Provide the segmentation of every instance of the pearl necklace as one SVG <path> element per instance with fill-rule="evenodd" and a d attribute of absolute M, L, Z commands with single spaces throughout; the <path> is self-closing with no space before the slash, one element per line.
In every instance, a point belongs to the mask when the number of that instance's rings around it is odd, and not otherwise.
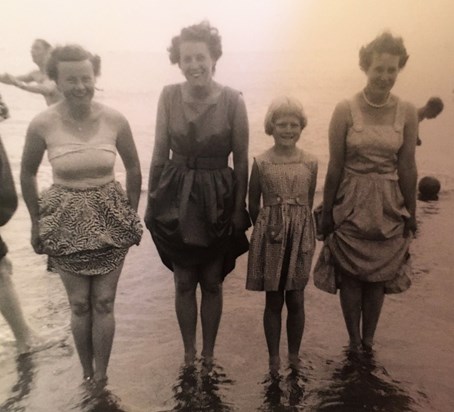
<path fill-rule="evenodd" d="M 391 94 L 389 92 L 384 103 L 378 104 L 372 102 L 367 98 L 364 88 L 362 91 L 362 95 L 366 103 L 367 104 L 371 107 L 376 108 L 382 108 L 386 106 L 389 102 Z"/>

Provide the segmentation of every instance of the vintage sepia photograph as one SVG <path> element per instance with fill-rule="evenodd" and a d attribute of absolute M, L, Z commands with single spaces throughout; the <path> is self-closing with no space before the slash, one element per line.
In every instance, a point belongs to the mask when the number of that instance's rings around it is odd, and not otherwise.
<path fill-rule="evenodd" d="M 0 412 L 253 412 L 449 412 L 454 410 L 454 308 L 452 304 L 454 255 L 451 240 L 454 229 L 454 3 L 449 0 L 166 0 L 18 0 L 3 2 L 0 33 L 0 145 Z"/>

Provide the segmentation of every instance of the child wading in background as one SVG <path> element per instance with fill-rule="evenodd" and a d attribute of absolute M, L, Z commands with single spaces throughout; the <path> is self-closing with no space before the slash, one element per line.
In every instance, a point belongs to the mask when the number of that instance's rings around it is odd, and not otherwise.
<path fill-rule="evenodd" d="M 254 159 L 249 186 L 249 211 L 254 226 L 250 247 L 246 288 L 249 290 L 266 291 L 266 302 L 263 322 L 269 354 L 270 372 L 276 372 L 280 365 L 279 347 L 281 330 L 281 313 L 285 301 L 287 308 L 287 329 L 289 366 L 294 369 L 300 369 L 299 351 L 304 328 L 305 317 L 304 308 L 304 289 L 308 281 L 315 245 L 315 236 L 312 209 L 318 168 L 316 158 L 295 146 L 307 122 L 301 103 L 294 98 L 284 97 L 272 101 L 265 118 L 265 133 L 274 137 L 274 146 Z M 262 198 L 263 208 L 259 206 Z"/>

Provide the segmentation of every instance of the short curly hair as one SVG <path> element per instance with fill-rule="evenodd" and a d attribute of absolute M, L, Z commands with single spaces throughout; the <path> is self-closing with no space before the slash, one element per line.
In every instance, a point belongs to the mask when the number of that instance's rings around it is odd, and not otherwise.
<path fill-rule="evenodd" d="M 68 45 L 56 47 L 51 53 L 46 66 L 48 77 L 56 82 L 58 79 L 58 62 L 77 62 L 87 60 L 91 62 L 95 76 L 97 77 L 100 75 L 101 61 L 100 57 L 89 52 L 79 45 L 75 44 Z"/>
<path fill-rule="evenodd" d="M 266 135 L 272 135 L 274 130 L 274 125 L 277 118 L 284 116 L 292 115 L 298 118 L 300 122 L 301 130 L 305 128 L 307 124 L 307 118 L 304 112 L 303 107 L 299 100 L 293 97 L 286 96 L 282 96 L 274 99 L 271 103 L 269 107 L 265 116 L 264 126 Z"/>
<path fill-rule="evenodd" d="M 184 42 L 203 42 L 207 45 L 211 58 L 216 62 L 222 55 L 222 48 L 221 37 L 217 28 L 211 26 L 209 22 L 205 20 L 200 23 L 189 26 L 182 29 L 179 35 L 172 38 L 171 44 L 168 48 L 170 62 L 177 65 L 180 61 L 180 45 Z"/>
<path fill-rule="evenodd" d="M 359 64 L 362 70 L 366 72 L 369 68 L 372 62 L 374 52 L 375 54 L 388 53 L 399 57 L 399 69 L 402 69 L 405 65 L 409 57 L 405 48 L 402 37 L 395 37 L 389 32 L 384 32 L 368 44 L 362 47 L 359 52 Z"/>

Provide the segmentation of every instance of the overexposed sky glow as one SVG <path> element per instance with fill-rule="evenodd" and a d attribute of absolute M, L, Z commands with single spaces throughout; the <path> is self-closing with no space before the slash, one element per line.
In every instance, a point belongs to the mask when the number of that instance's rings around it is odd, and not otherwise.
<path fill-rule="evenodd" d="M 452 43 L 453 36 L 454 4 L 451 0 L 268 0 L 43 0 L 10 0 L 2 2 L 2 13 L 0 26 L 1 50 L 13 47 L 28 50 L 33 39 L 37 37 L 45 38 L 52 43 L 76 42 L 99 52 L 109 50 L 164 51 L 168 45 L 172 36 L 178 33 L 181 27 L 207 19 L 221 31 L 225 51 L 300 49 L 302 44 L 309 42 L 319 42 L 321 47 L 335 43 L 339 49 L 356 47 L 369 40 L 384 29 L 389 29 L 405 38 L 418 37 L 418 42 Z"/>

